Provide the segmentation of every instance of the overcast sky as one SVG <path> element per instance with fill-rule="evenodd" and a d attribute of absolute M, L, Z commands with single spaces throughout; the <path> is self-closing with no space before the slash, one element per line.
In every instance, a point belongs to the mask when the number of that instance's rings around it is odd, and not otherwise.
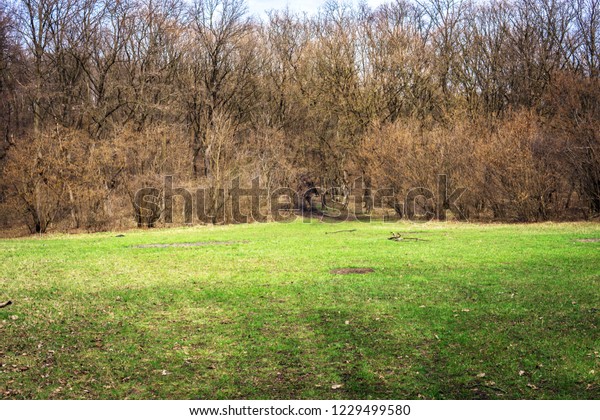
<path fill-rule="evenodd" d="M 247 0 L 248 8 L 250 13 L 257 16 L 262 17 L 266 16 L 265 11 L 273 9 L 283 9 L 287 6 L 289 6 L 290 10 L 297 12 L 306 12 L 310 15 L 316 13 L 320 5 L 322 5 L 325 0 L 265 0 Z M 373 8 L 383 3 L 386 0 L 367 0 L 366 2 Z M 358 4 L 358 0 L 345 1 L 351 3 Z"/>

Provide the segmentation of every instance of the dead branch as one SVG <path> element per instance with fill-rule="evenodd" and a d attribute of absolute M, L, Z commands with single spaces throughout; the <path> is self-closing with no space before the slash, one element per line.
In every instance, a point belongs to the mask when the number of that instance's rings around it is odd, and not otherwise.
<path fill-rule="evenodd" d="M 355 229 L 350 229 L 346 230 L 341 230 L 330 232 L 325 232 L 325 234 L 333 234 L 345 232 L 353 232 L 357 230 Z"/>
<path fill-rule="evenodd" d="M 428 240 L 420 238 L 412 237 L 405 237 L 399 232 L 395 233 L 393 232 L 391 232 L 392 236 L 388 238 L 389 240 L 400 241 L 407 240 L 422 241 L 426 241 Z"/>

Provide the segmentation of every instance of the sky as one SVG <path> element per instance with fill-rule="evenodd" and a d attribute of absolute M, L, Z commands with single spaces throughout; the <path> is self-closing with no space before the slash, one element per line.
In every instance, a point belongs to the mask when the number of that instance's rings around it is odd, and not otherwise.
<path fill-rule="evenodd" d="M 290 0 L 247 0 L 249 12 L 254 15 L 262 18 L 266 17 L 266 11 L 273 9 L 284 9 L 287 5 L 292 11 L 300 13 L 305 11 L 310 15 L 316 13 L 318 9 L 326 0 L 302 0 L 298 1 Z M 383 3 L 386 0 L 365 0 L 370 7 L 374 8 Z M 351 3 L 358 4 L 358 0 L 345 1 Z"/>

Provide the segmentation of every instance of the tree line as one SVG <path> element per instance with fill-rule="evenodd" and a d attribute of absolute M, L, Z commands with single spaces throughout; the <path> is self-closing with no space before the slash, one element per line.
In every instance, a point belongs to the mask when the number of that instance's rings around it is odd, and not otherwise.
<path fill-rule="evenodd" d="M 593 218 L 600 212 L 600 0 L 393 0 L 374 9 L 327 0 L 316 15 L 296 14 L 287 9 L 270 11 L 264 20 L 249 15 L 244 0 L 1 0 L 0 13 L 0 224 L 5 228 L 27 226 L 31 232 L 45 232 L 48 228 L 100 230 L 135 223 L 137 190 L 162 184 L 165 175 L 173 175 L 179 185 L 206 188 L 205 203 L 214 223 L 227 222 L 228 195 L 219 193 L 236 178 L 248 183 L 257 177 L 266 190 L 295 186 L 306 177 L 332 194 L 322 196 L 324 205 L 344 200 L 351 193 L 362 196 L 361 212 L 372 212 L 373 191 L 385 188 L 395 192 L 386 205 L 400 217 L 404 214 L 400 199 L 413 187 L 436 189 L 439 174 L 446 174 L 450 189 L 467 188 L 458 205 L 467 217 L 484 220 L 528 221 Z M 425 208 L 440 204 L 423 202 Z"/>

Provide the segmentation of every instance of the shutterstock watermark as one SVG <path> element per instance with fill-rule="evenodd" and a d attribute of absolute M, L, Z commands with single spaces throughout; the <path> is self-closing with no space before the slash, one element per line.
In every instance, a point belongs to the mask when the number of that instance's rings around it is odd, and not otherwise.
<path fill-rule="evenodd" d="M 302 179 L 295 188 L 284 187 L 268 189 L 260 185 L 259 178 L 253 179 L 249 186 L 241 187 L 239 178 L 234 179 L 227 188 L 191 188 L 174 187 L 173 176 L 165 176 L 163 186 L 140 189 L 135 193 L 134 202 L 138 224 L 152 225 L 161 218 L 167 224 L 173 223 L 176 207 L 184 224 L 225 222 L 234 223 L 267 222 L 291 222 L 301 218 L 305 221 L 317 219 L 331 223 L 354 220 L 368 223 L 374 220 L 395 221 L 401 219 L 417 221 L 447 220 L 448 215 L 457 220 L 467 220 L 459 204 L 460 197 L 465 193 L 466 188 L 458 188 L 450 191 L 447 175 L 442 174 L 437 176 L 437 190 L 417 186 L 402 192 L 396 191 L 392 188 L 372 189 L 366 187 L 362 179 L 357 179 L 352 187 L 345 186 L 330 188 L 321 188 L 307 178 Z"/>

